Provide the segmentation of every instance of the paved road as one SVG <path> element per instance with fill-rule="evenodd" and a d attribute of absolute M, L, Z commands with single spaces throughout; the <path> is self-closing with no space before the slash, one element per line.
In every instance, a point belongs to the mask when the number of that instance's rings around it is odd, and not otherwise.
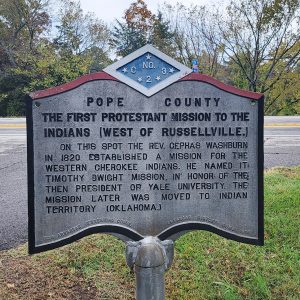
<path fill-rule="evenodd" d="M 15 119 L 0 119 L 0 217 L 0 250 L 10 248 L 27 240 L 27 199 L 26 148 L 25 119 L 21 118 Z M 269 168 L 275 166 L 287 166 L 300 165 L 300 117 L 266 117 L 265 122 L 265 168 Z"/>
<path fill-rule="evenodd" d="M 270 168 L 276 166 L 291 166 L 300 165 L 300 116 L 287 117 L 285 116 L 275 117 L 265 117 L 265 122 L 264 139 L 265 141 L 264 146 L 265 168 Z"/>
<path fill-rule="evenodd" d="M 25 134 L 24 129 L 6 129 L 4 130 L 0 128 L 0 208 L 0 250 L 12 247 L 26 241 L 27 239 L 27 179 Z"/>
<path fill-rule="evenodd" d="M 283 126 L 288 126 L 292 124 L 294 124 L 298 126 L 300 125 L 300 116 L 266 116 L 264 120 L 265 125 L 272 125 L 274 126 L 276 124 Z"/>

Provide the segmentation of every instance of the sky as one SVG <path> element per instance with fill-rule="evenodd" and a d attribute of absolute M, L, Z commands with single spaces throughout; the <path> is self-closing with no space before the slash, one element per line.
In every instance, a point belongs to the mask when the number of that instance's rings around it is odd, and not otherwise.
<path fill-rule="evenodd" d="M 130 5 L 135 0 L 80 0 L 82 9 L 86 12 L 93 12 L 97 17 L 101 19 L 107 23 L 111 23 L 116 19 L 121 19 L 124 14 L 124 12 Z M 178 2 L 183 3 L 186 7 L 192 4 L 203 5 L 208 5 L 215 4 L 219 6 L 220 3 L 225 2 L 224 0 L 183 0 L 179 1 L 163 0 L 144 0 L 150 10 L 154 13 L 156 13 L 159 6 L 166 2 L 174 5 Z"/>

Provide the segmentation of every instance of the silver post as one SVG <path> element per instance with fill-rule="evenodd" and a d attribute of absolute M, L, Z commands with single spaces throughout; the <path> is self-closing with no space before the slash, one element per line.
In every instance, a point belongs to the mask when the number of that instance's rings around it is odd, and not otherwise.
<path fill-rule="evenodd" d="M 147 237 L 137 242 L 127 242 L 126 247 L 126 260 L 129 267 L 134 270 L 136 278 L 136 300 L 164 300 L 165 296 L 164 273 L 170 266 L 173 260 L 174 254 L 174 248 L 173 241 L 170 240 L 162 241 L 155 237 Z"/>

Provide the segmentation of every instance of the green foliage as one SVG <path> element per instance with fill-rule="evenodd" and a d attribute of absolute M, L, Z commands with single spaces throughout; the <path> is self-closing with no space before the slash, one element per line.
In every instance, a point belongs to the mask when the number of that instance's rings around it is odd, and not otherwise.
<path fill-rule="evenodd" d="M 57 56 L 54 50 L 47 46 L 37 49 L 34 56 L 27 56 L 27 63 L 31 68 L 20 68 L 22 67 L 10 68 L 10 74 L 0 79 L 0 91 L 1 95 L 0 110 L 2 116 L 8 115 L 11 116 L 20 116 L 25 114 L 25 102 L 24 104 L 25 95 L 33 91 L 43 89 L 54 86 L 60 85 L 75 79 L 84 74 L 88 73 L 92 60 L 89 56 L 83 57 L 78 56 L 71 53 L 62 57 Z"/>
<path fill-rule="evenodd" d="M 153 26 L 154 16 L 148 8 L 146 4 L 143 0 L 138 0 L 132 3 L 129 8 L 125 11 L 124 18 L 123 22 L 117 20 L 112 33 L 111 44 L 116 47 L 116 51 L 117 55 L 121 56 L 125 56 L 143 46 L 149 42 L 149 34 Z"/>
<path fill-rule="evenodd" d="M 23 90 L 30 82 L 30 78 L 25 74 L 11 74 L 10 76 L 0 77 L 0 116 L 25 116 L 25 94 Z"/>
<path fill-rule="evenodd" d="M 30 63 L 32 57 L 36 55 L 36 50 L 42 39 L 40 34 L 47 29 L 50 22 L 49 16 L 47 12 L 47 4 L 45 0 L 30 0 L 32 1 L 18 0 L 12 1 L 4 0 L 0 2 L 0 93 L 0 115 L 3 116 L 9 115 L 16 116 L 24 115 L 25 109 L 24 97 L 25 98 L 24 90 L 31 80 L 26 72 L 31 68 Z M 22 69 L 24 72 L 18 72 L 18 69 Z"/>
<path fill-rule="evenodd" d="M 241 78 L 247 81 L 247 89 L 265 94 L 266 103 L 265 110 L 266 114 L 275 115 L 284 113 L 289 114 L 294 114 L 298 112 L 299 106 L 299 94 L 295 87 L 300 83 L 298 74 L 297 65 L 300 58 L 300 47 L 299 43 L 300 35 L 300 4 L 298 0 L 243 0 L 238 2 L 232 0 L 228 8 L 229 18 L 220 25 L 220 30 L 223 41 L 226 47 L 225 53 L 233 63 L 238 72 L 230 72 L 234 76 L 231 81 L 236 82 L 236 73 Z"/>
<path fill-rule="evenodd" d="M 112 37 L 110 41 L 112 46 L 116 47 L 116 51 L 117 55 L 124 57 L 138 49 L 143 46 L 147 44 L 147 40 L 145 34 L 145 32 L 141 29 L 136 29 L 129 25 L 123 22 L 117 21 L 116 20 L 116 25 L 115 25 L 112 33 Z"/>
<path fill-rule="evenodd" d="M 300 92 L 298 87 L 300 83 L 300 66 L 296 58 L 295 61 L 291 63 L 291 67 L 284 72 L 281 71 L 285 69 L 285 61 L 279 62 L 275 68 L 274 66 L 271 78 L 267 80 L 267 85 L 272 86 L 266 93 L 265 110 L 266 114 L 271 115 L 296 115 L 300 114 Z M 291 57 L 296 55 L 300 48 L 300 44 L 299 42 L 286 53 L 286 56 Z M 272 62 L 268 62 L 261 67 L 261 72 L 264 74 Z M 274 82 L 274 77 L 276 79 Z"/>
<path fill-rule="evenodd" d="M 269 92 L 265 102 L 265 110 L 268 115 L 300 115 L 300 92 L 298 87 L 300 83 L 300 75 L 297 71 L 293 71 L 285 74 L 284 73 Z"/>
<path fill-rule="evenodd" d="M 163 52 L 168 55 L 172 57 L 176 57 L 176 50 L 173 44 L 174 39 L 175 37 L 175 33 L 171 30 L 170 26 L 170 22 L 164 19 L 161 11 L 158 11 L 157 16 L 154 18 L 152 34 L 151 33 L 149 42 L 154 45 Z"/>
<path fill-rule="evenodd" d="M 241 89 L 247 90 L 248 88 L 248 82 L 241 70 L 232 60 L 229 60 L 227 63 L 228 68 L 229 72 L 228 81 L 231 85 L 235 86 Z"/>
<path fill-rule="evenodd" d="M 105 24 L 90 14 L 84 14 L 78 2 L 63 0 L 63 6 L 59 15 L 58 26 L 58 36 L 51 40 L 42 37 L 49 23 L 49 16 L 46 12 L 47 6 L 47 1 L 41 0 L 33 0 L 29 1 L 18 0 L 0 3 L 0 24 L 2 41 L 0 43 L 0 83 L 0 116 L 20 116 L 25 114 L 25 95 L 33 91 L 63 84 L 75 79 L 84 74 L 101 70 L 111 62 L 108 56 L 110 49 L 108 43 L 109 31 Z"/>

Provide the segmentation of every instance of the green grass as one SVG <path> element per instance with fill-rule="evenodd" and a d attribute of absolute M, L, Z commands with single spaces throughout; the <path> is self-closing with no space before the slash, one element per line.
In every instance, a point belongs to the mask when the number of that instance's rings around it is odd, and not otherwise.
<path fill-rule="evenodd" d="M 167 299 L 187 299 L 191 300 L 210 299 L 216 300 L 257 299 L 289 299 L 300 300 L 300 167 L 295 168 L 279 168 L 270 170 L 265 173 L 265 246 L 261 247 L 242 244 L 224 239 L 212 233 L 197 231 L 188 233 L 175 242 L 175 258 L 172 266 L 166 275 L 166 291 Z M 106 235 L 94 235 L 59 249 L 28 257 L 25 245 L 12 250 L 0 252 L 0 299 L 31 299 L 134 299 L 134 291 L 135 285 L 134 276 L 126 265 L 124 253 L 125 249 L 124 244 L 113 237 Z"/>

